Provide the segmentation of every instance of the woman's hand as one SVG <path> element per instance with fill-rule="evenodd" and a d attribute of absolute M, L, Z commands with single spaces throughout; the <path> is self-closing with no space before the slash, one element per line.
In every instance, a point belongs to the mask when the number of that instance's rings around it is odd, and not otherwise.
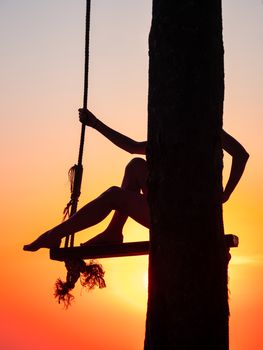
<path fill-rule="evenodd" d="M 90 111 L 86 109 L 80 108 L 79 111 L 79 118 L 80 122 L 86 125 L 96 129 L 96 125 L 98 124 L 98 120 L 94 115 L 94 114 L 90 112 Z"/>

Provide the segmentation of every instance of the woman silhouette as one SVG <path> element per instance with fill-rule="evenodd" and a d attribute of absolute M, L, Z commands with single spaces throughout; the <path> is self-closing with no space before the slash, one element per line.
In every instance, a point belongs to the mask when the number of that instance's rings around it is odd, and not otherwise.
<path fill-rule="evenodd" d="M 82 245 L 88 245 L 113 243 L 123 243 L 123 238 L 122 229 L 128 217 L 132 218 L 139 223 L 148 228 L 150 225 L 150 218 L 149 209 L 147 201 L 147 166 L 146 161 L 142 158 L 137 157 L 131 160 L 126 167 L 121 187 L 115 186 L 111 187 L 95 199 L 84 206 L 67 220 L 44 233 L 31 243 L 24 246 L 24 250 L 29 251 L 36 251 L 41 248 L 49 248 L 59 246 L 62 238 L 73 233 L 77 232 L 92 226 L 100 222 L 113 210 L 116 210 L 106 230 Z M 79 109 L 79 113 L 80 121 L 86 125 L 95 129 L 103 135 L 118 147 L 132 154 L 136 154 L 145 155 L 147 141 L 138 142 L 110 128 L 89 111 L 83 109 Z M 222 129 L 222 148 L 232 156 L 232 165 L 228 181 L 222 194 L 222 203 L 226 202 L 237 185 L 243 173 L 249 155 L 241 144 Z"/>

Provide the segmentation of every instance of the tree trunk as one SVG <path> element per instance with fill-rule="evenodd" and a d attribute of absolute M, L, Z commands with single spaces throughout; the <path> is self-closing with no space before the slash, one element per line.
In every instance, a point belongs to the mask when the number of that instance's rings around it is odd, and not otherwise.
<path fill-rule="evenodd" d="M 153 0 L 153 15 L 149 43 L 150 64 L 149 69 L 149 100 L 148 108 L 149 116 L 147 157 L 149 168 L 149 202 L 151 213 L 151 222 L 149 268 L 149 289 L 145 344 L 145 350 L 192 350 L 196 349 L 211 350 L 228 349 L 228 326 L 227 253 L 224 241 L 221 198 L 222 190 L 222 156 L 221 137 L 224 91 L 224 77 L 221 4 L 220 0 Z"/>

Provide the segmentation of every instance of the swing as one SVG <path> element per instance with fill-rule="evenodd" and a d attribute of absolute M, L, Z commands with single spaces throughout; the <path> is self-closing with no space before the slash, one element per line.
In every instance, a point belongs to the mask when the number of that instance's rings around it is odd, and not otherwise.
<path fill-rule="evenodd" d="M 62 301 L 67 309 L 74 297 L 69 292 L 74 288 L 76 281 L 80 278 L 81 285 L 91 289 L 96 286 L 102 288 L 106 286 L 103 278 L 104 272 L 100 264 L 96 263 L 92 259 L 145 255 L 149 253 L 150 242 L 148 241 L 126 243 L 98 245 L 74 246 L 74 233 L 65 237 L 65 247 L 50 248 L 50 259 L 60 261 L 64 261 L 67 269 L 67 279 L 65 283 L 59 279 L 56 281 L 54 294 L 58 301 Z M 78 161 L 69 171 L 69 175 L 71 183 L 71 197 L 64 211 L 64 218 L 69 217 L 76 213 L 80 193 L 83 170 L 82 162 L 85 136 L 85 124 L 82 124 L 81 131 Z M 86 21 L 85 44 L 84 82 L 83 109 L 87 109 L 88 91 L 89 55 L 90 14 L 90 6 L 91 0 L 86 0 Z M 234 235 L 225 235 L 225 243 L 227 248 L 238 247 L 238 237 Z M 91 259 L 87 265 L 82 259 Z"/>
<path fill-rule="evenodd" d="M 54 248 L 50 249 L 50 259 L 54 260 L 63 261 L 69 258 L 93 259 L 100 258 L 109 258 L 130 256 L 147 255 L 149 252 L 149 241 L 141 241 L 139 242 L 133 242 L 117 244 L 97 245 L 82 246 L 76 247 Z M 238 236 L 230 234 L 225 234 L 225 243 L 228 248 L 238 247 Z"/>

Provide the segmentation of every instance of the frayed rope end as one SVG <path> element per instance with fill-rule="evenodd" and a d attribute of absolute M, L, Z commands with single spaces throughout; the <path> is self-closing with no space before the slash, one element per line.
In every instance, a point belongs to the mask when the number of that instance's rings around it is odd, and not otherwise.
<path fill-rule="evenodd" d="M 55 290 L 54 295 L 56 299 L 57 299 L 59 304 L 63 301 L 64 307 L 66 310 L 71 304 L 74 299 L 74 296 L 69 292 L 73 289 L 72 286 L 70 286 L 68 282 L 64 282 L 60 279 L 57 279 L 56 283 L 55 284 Z"/>
<path fill-rule="evenodd" d="M 100 288 L 105 288 L 106 284 L 104 278 L 105 273 L 102 267 L 102 265 L 92 260 L 87 264 L 83 260 L 79 259 L 74 260 L 69 260 L 65 262 L 67 270 L 67 280 L 68 281 L 64 282 L 60 279 L 57 280 L 55 284 L 55 290 L 54 295 L 58 302 L 59 303 L 63 302 L 66 310 L 69 307 L 74 299 L 74 296 L 70 292 L 74 287 L 79 277 L 82 286 L 90 290 L 94 289 L 96 286 Z"/>
<path fill-rule="evenodd" d="M 94 289 L 97 285 L 100 289 L 106 287 L 106 284 L 104 279 L 104 275 L 105 273 L 102 267 L 102 265 L 97 263 L 92 260 L 91 260 L 88 265 L 87 263 L 83 272 L 82 270 L 80 276 L 80 281 L 81 285 L 89 290 Z"/>

